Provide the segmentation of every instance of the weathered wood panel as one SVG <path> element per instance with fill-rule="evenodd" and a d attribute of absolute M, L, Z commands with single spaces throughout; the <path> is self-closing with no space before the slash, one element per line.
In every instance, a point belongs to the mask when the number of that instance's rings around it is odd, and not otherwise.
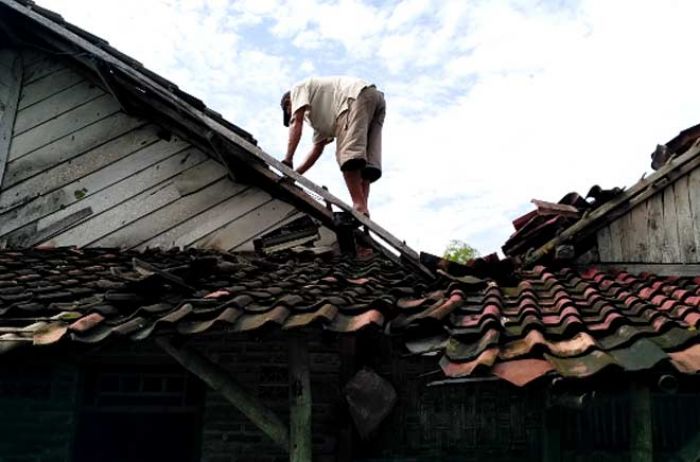
<path fill-rule="evenodd" d="M 253 249 L 250 240 L 299 215 L 293 207 L 272 197 L 258 187 L 239 184 L 226 177 L 227 170 L 206 154 L 179 139 L 163 140 L 160 127 L 122 112 L 117 101 L 102 88 L 103 84 L 89 72 L 85 73 L 64 56 L 49 56 L 38 50 L 24 50 L 22 54 L 24 79 L 18 89 L 16 122 L 10 129 L 14 135 L 8 151 L 5 180 L 0 191 L 0 243 L 16 246 L 44 243 L 58 245 L 138 247 L 153 246 L 208 246 L 213 243 L 221 248 Z"/>
<path fill-rule="evenodd" d="M 20 101 L 18 107 L 20 110 L 25 109 L 53 95 L 58 92 L 65 90 L 82 81 L 83 77 L 71 69 L 65 68 L 32 83 L 23 85 L 20 97 Z"/>
<path fill-rule="evenodd" d="M 146 148 L 159 141 L 156 126 L 148 125 L 132 131 L 112 141 L 106 143 L 77 157 L 58 164 L 46 171 L 44 175 L 35 175 L 19 183 L 0 192 L 0 213 L 27 204 L 38 197 L 45 195 L 57 189 L 107 166 L 142 149 Z M 179 149 L 184 149 L 188 144 L 174 139 L 172 143 L 177 143 Z M 115 181 L 122 179 L 118 176 Z"/>
<path fill-rule="evenodd" d="M 191 247 L 204 247 L 225 250 L 245 250 L 240 248 L 245 244 L 274 227 L 296 212 L 293 206 L 278 200 L 273 200 L 238 218 L 216 231 L 195 242 Z"/>
<path fill-rule="evenodd" d="M 610 232 L 610 249 L 612 257 L 617 261 L 623 256 L 622 241 L 621 237 L 623 234 L 623 225 L 622 220 L 617 220 L 609 224 Z"/>
<path fill-rule="evenodd" d="M 66 68 L 65 61 L 59 58 L 50 55 L 44 54 L 41 58 L 30 63 L 25 66 L 24 75 L 24 84 L 30 84 L 51 74 Z"/>
<path fill-rule="evenodd" d="M 0 236 L 48 215 L 65 209 L 78 201 L 88 201 L 92 195 L 103 193 L 107 188 L 135 175 L 153 165 L 188 147 L 187 143 L 180 141 L 157 141 L 156 137 L 141 149 L 131 153 L 128 149 L 110 151 L 124 158 L 113 163 L 107 162 L 107 165 L 85 176 L 78 172 L 71 171 L 71 165 L 61 164 L 44 175 L 35 177 L 7 191 L 10 201 L 20 194 L 27 194 L 19 197 L 31 198 L 0 215 Z M 79 166 L 90 168 L 91 165 L 98 164 L 104 159 L 102 155 L 89 155 Z M 41 180 L 53 180 L 57 182 L 64 179 L 56 190 L 50 185 L 42 185 Z M 30 197 L 27 193 L 26 185 L 30 186 L 29 191 L 40 191 L 35 195 Z M 4 196 L 0 193 L 0 205 L 4 204 Z M 115 189 L 107 192 L 114 195 Z M 150 132 L 149 136 L 156 136 Z M 82 170 L 76 166 L 75 170 Z"/>
<path fill-rule="evenodd" d="M 678 226 L 678 219 L 676 207 L 674 190 L 675 184 L 664 189 L 660 194 L 662 201 L 663 219 L 663 223 L 661 231 L 662 237 L 662 263 L 673 263 L 681 261 L 680 252 L 680 248 L 681 244 L 679 239 Z"/>
<path fill-rule="evenodd" d="M 608 224 L 599 230 L 596 237 L 599 257 L 601 261 L 606 261 L 610 260 L 611 256 L 611 233 Z"/>
<path fill-rule="evenodd" d="M 695 257 L 694 262 L 700 262 L 700 169 L 696 169 L 688 175 L 688 188 L 689 206 L 693 224 L 693 233 L 695 240 Z"/>
<path fill-rule="evenodd" d="M 56 236 L 52 241 L 56 245 L 68 245 L 85 246 L 105 235 L 179 198 L 176 175 L 180 177 L 180 181 L 186 180 L 190 177 L 200 177 L 204 187 L 213 178 L 204 176 L 214 171 L 213 161 L 207 161 L 205 155 L 198 151 L 179 153 L 105 190 L 91 198 L 72 205 L 38 222 L 38 231 L 55 221 L 79 209 L 89 206 L 93 211 L 93 215 L 87 221 Z"/>
<path fill-rule="evenodd" d="M 188 193 L 184 190 L 180 191 L 181 197 L 173 202 L 135 221 L 130 224 L 107 235 L 94 242 L 94 246 L 110 247 L 119 246 L 127 242 L 140 244 L 152 238 L 161 230 L 168 230 L 202 212 L 223 198 L 228 198 L 241 191 L 245 186 L 231 182 L 227 177 L 223 177 L 217 181 L 194 193 Z M 221 168 L 224 174 L 225 170 Z"/>
<path fill-rule="evenodd" d="M 2 49 L 0 52 L 0 185 L 1 187 L 11 146 L 13 125 L 14 126 L 22 79 L 22 58 L 21 54 L 14 50 L 8 49 Z"/>
<path fill-rule="evenodd" d="M 168 230 L 137 246 L 137 249 L 143 250 L 148 247 L 162 247 L 166 248 L 190 246 L 200 239 L 214 232 L 245 214 L 273 200 L 269 194 L 257 188 L 251 187 L 234 196 L 219 203 L 204 212 L 181 224 Z"/>
<path fill-rule="evenodd" d="M 675 182 L 672 186 L 676 211 L 676 225 L 678 237 L 678 245 L 679 261 L 688 262 L 692 262 L 696 261 L 696 248 L 692 213 L 689 190 L 689 175 Z"/>
<path fill-rule="evenodd" d="M 9 187 L 51 168 L 60 163 L 76 157 L 90 150 L 98 147 L 132 130 L 145 124 L 146 122 L 122 113 L 117 113 L 77 132 L 59 139 L 15 161 L 8 163 L 6 177 L 3 187 Z"/>
<path fill-rule="evenodd" d="M 629 241 L 629 246 L 626 255 L 629 255 L 629 261 L 636 262 L 641 262 L 648 251 L 648 242 L 646 234 L 647 211 L 647 207 L 646 203 L 641 203 L 628 212 L 625 233 L 621 238 L 625 241 Z"/>
<path fill-rule="evenodd" d="M 41 101 L 33 105 L 20 110 L 17 115 L 14 130 L 14 135 L 17 136 L 58 116 L 97 98 L 104 95 L 104 91 L 93 83 L 85 80 L 64 90 L 56 93 Z"/>
<path fill-rule="evenodd" d="M 39 148 L 46 146 L 54 141 L 76 132 L 115 113 L 119 112 L 120 108 L 118 104 L 108 93 L 88 103 L 74 108 L 56 117 L 13 138 L 9 156 L 9 160 L 16 160 Z"/>
<path fill-rule="evenodd" d="M 602 262 L 618 262 L 659 264 L 696 263 L 700 262 L 700 169 L 696 169 L 658 192 L 601 230 L 597 234 L 599 254 Z"/>

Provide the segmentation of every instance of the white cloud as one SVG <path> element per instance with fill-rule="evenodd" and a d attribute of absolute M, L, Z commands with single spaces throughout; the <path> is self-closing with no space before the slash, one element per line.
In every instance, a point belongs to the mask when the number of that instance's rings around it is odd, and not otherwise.
<path fill-rule="evenodd" d="M 387 95 L 388 110 L 384 136 L 385 177 L 373 187 L 372 214 L 378 222 L 417 249 L 440 253 L 450 239 L 463 239 L 485 252 L 496 250 L 512 230 L 510 222 L 534 197 L 555 201 L 571 189 L 585 193 L 592 184 L 631 185 L 648 167 L 650 154 L 657 142 L 667 141 L 680 130 L 696 123 L 700 96 L 696 89 L 695 18 L 700 17 L 700 4 L 693 1 L 607 1 L 585 0 L 575 2 L 419 0 L 380 3 L 356 0 L 205 0 L 136 0 L 80 2 L 73 0 L 44 0 L 39 3 L 64 14 L 67 19 L 96 34 L 199 97 L 257 137 L 262 147 L 278 157 L 284 153 L 287 132 L 280 123 L 279 96 L 290 84 L 310 74 L 354 73 L 376 82 Z M 347 194 L 330 148 L 308 176 L 346 200 Z M 298 155 L 300 159 L 308 148 L 308 132 Z"/>

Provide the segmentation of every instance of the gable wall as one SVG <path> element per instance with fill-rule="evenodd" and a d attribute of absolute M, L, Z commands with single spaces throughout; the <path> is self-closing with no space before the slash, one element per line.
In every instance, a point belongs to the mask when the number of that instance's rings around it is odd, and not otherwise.
<path fill-rule="evenodd" d="M 597 232 L 598 248 L 601 262 L 680 263 L 700 263 L 700 167 L 692 171 L 638 205 Z"/>
<path fill-rule="evenodd" d="M 175 136 L 169 137 L 157 125 L 125 113 L 114 98 L 80 70 L 74 68 L 63 58 L 32 50 L 21 50 L 21 84 L 11 139 L 5 160 L 0 153 L 0 162 L 4 167 L 0 192 L 0 242 L 6 246 L 29 246 L 44 243 L 55 245 L 138 247 L 155 246 L 168 247 L 177 246 L 214 247 L 227 250 L 252 250 L 252 238 L 299 215 L 291 205 L 273 198 L 258 187 L 237 183 L 228 178 L 226 168 L 196 147 Z"/>

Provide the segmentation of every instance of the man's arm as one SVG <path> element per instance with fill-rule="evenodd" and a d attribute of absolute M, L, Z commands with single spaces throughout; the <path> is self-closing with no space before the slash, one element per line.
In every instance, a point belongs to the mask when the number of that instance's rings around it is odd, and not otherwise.
<path fill-rule="evenodd" d="M 292 119 L 290 125 L 287 152 L 283 162 L 288 164 L 291 168 L 294 155 L 300 141 L 302 133 L 304 114 L 307 107 L 302 107 L 295 112 L 292 116 Z"/>
<path fill-rule="evenodd" d="M 330 142 L 327 140 L 322 140 L 314 145 L 304 161 L 302 163 L 296 170 L 299 174 L 304 174 L 307 170 L 313 166 L 323 152 L 325 145 Z"/>

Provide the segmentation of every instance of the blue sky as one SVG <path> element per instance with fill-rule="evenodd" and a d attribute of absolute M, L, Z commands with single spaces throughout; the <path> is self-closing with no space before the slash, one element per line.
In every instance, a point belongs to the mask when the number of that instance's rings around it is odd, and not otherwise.
<path fill-rule="evenodd" d="M 650 152 L 685 128 L 700 122 L 695 22 L 700 15 L 700 1 L 596 0 L 565 1 L 451 0 L 362 1 L 358 0 L 119 0 L 38 0 L 39 4 L 63 14 L 66 19 L 108 40 L 111 44 L 198 97 L 233 122 L 254 134 L 263 149 L 281 159 L 287 137 L 278 106 L 281 94 L 295 82 L 311 75 L 351 74 L 375 82 L 387 96 L 387 117 L 384 130 L 384 177 L 373 187 L 370 204 L 373 219 L 415 248 L 440 254 L 450 239 L 466 240 L 484 254 L 498 249 L 512 231 L 511 221 L 529 208 L 530 198 L 556 201 L 569 191 L 587 192 L 591 185 L 630 186 L 649 170 Z M 345 200 L 349 199 L 334 159 L 332 144 L 308 176 Z M 311 130 L 306 130 L 299 158 L 310 148 Z"/>

